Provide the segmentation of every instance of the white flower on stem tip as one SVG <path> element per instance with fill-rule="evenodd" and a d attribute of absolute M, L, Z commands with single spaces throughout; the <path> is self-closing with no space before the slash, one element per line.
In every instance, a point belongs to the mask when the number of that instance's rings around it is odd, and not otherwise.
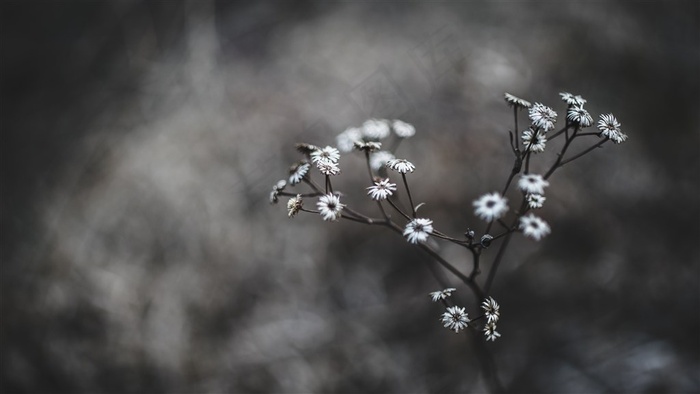
<path fill-rule="evenodd" d="M 450 297 L 452 292 L 456 291 L 456 289 L 454 288 L 447 288 L 442 290 L 429 293 L 429 295 L 434 303 L 440 300 L 445 299 L 448 297 Z"/>
<path fill-rule="evenodd" d="M 442 315 L 441 320 L 445 328 L 449 328 L 457 333 L 468 326 L 469 321 L 468 314 L 463 307 L 452 306 L 454 307 L 448 307 L 446 311 Z"/>
<path fill-rule="evenodd" d="M 618 144 L 623 142 L 627 139 L 627 135 L 621 132 L 621 125 L 612 113 L 609 114 L 601 115 L 597 125 L 598 129 L 601 131 L 600 135 L 606 137 L 610 139 L 614 142 Z"/>
<path fill-rule="evenodd" d="M 519 221 L 519 228 L 523 231 L 524 235 L 538 241 L 547 235 L 551 232 L 549 225 L 543 220 L 531 213 L 529 215 L 521 217 Z"/>
<path fill-rule="evenodd" d="M 481 307 L 483 309 L 488 322 L 489 323 L 496 323 L 500 317 L 500 313 L 499 311 L 500 307 L 498 303 L 491 297 L 490 297 L 482 302 Z"/>
<path fill-rule="evenodd" d="M 433 231 L 432 220 L 423 218 L 416 218 L 409 222 L 406 226 L 404 230 L 403 234 L 407 239 L 409 243 L 416 244 L 420 242 L 426 241 L 428 237 Z"/>
<path fill-rule="evenodd" d="M 523 143 L 526 149 L 535 153 L 539 153 L 544 151 L 546 146 L 547 139 L 545 133 L 541 131 L 535 131 L 531 129 L 526 129 L 523 133 L 522 137 Z"/>
<path fill-rule="evenodd" d="M 570 93 L 566 92 L 561 92 L 563 93 L 559 93 L 559 94 L 564 102 L 565 102 L 570 106 L 576 106 L 580 107 L 584 105 L 587 101 L 579 95 L 574 95 Z"/>
<path fill-rule="evenodd" d="M 414 136 L 416 131 L 414 126 L 408 123 L 404 122 L 400 120 L 393 120 L 392 127 L 396 135 L 401 138 L 409 138 Z"/>
<path fill-rule="evenodd" d="M 303 205 L 303 203 L 302 198 L 300 194 L 297 194 L 297 196 L 290 199 L 287 204 L 288 214 L 290 218 L 294 217 L 301 209 Z"/>
<path fill-rule="evenodd" d="M 390 183 L 388 178 L 373 182 L 375 186 L 368 187 L 368 194 L 373 199 L 378 201 L 386 199 L 394 193 L 392 192 L 397 190 L 396 184 Z"/>
<path fill-rule="evenodd" d="M 307 173 L 310 168 L 310 164 L 305 162 L 299 162 L 290 167 L 290 173 L 289 182 L 291 185 L 295 185 L 301 182 Z"/>
<path fill-rule="evenodd" d="M 508 211 L 507 199 L 503 197 L 497 192 L 483 195 L 472 203 L 475 208 L 475 215 L 486 221 L 492 221 L 499 218 Z"/>
<path fill-rule="evenodd" d="M 363 136 L 369 139 L 384 139 L 390 135 L 390 128 L 388 123 L 386 120 L 370 119 L 365 121 L 362 127 L 362 132 Z"/>
<path fill-rule="evenodd" d="M 483 330 L 487 341 L 494 341 L 501 336 L 496 330 L 496 324 L 492 322 L 488 322 L 485 326 Z"/>
<path fill-rule="evenodd" d="M 311 154 L 311 159 L 313 163 L 317 163 L 322 160 L 328 161 L 333 163 L 337 163 L 340 157 L 340 153 L 338 149 L 330 146 L 326 146 L 326 147 L 322 149 L 318 149 L 314 150 Z"/>
<path fill-rule="evenodd" d="M 336 138 L 336 144 L 339 151 L 344 153 L 348 153 L 352 151 L 355 143 L 362 140 L 362 132 L 360 128 L 351 127 L 340 133 Z"/>
<path fill-rule="evenodd" d="M 386 166 L 390 169 L 398 172 L 404 174 L 408 172 L 412 172 L 415 170 L 415 166 L 410 162 L 404 159 L 394 159 L 387 161 Z"/>
<path fill-rule="evenodd" d="M 269 196 L 269 200 L 271 204 L 275 204 L 279 202 L 278 201 L 279 193 L 285 189 L 287 183 L 286 180 L 279 180 L 273 187 L 271 192 Z"/>
<path fill-rule="evenodd" d="M 542 195 L 538 194 L 527 194 L 526 197 L 527 203 L 528 201 L 528 206 L 532 209 L 537 209 L 542 207 L 546 199 L 547 198 Z"/>
<path fill-rule="evenodd" d="M 529 110 L 529 116 L 531 120 L 533 125 L 542 130 L 546 132 L 554 128 L 554 123 L 556 122 L 557 114 L 554 110 L 540 103 L 535 103 Z"/>
<path fill-rule="evenodd" d="M 373 152 L 370 156 L 370 166 L 372 170 L 377 171 L 381 168 L 385 166 L 388 161 L 395 159 L 395 156 L 391 152 L 387 151 L 379 151 L 377 152 Z"/>
<path fill-rule="evenodd" d="M 316 161 L 316 165 L 320 172 L 326 175 L 334 176 L 340 173 L 340 169 L 337 163 L 327 160 L 323 159 Z"/>
<path fill-rule="evenodd" d="M 542 177 L 541 175 L 537 174 L 524 174 L 519 178 L 518 185 L 519 189 L 528 194 L 544 194 L 544 188 L 549 186 L 549 182 Z"/>
<path fill-rule="evenodd" d="M 338 196 L 333 194 L 327 194 L 320 197 L 317 203 L 317 208 L 319 209 L 319 213 L 323 216 L 323 220 L 329 221 L 333 221 L 337 220 L 341 217 L 341 213 L 345 205 L 340 203 L 340 200 Z"/>
<path fill-rule="evenodd" d="M 567 118 L 568 120 L 581 126 L 582 127 L 590 127 L 593 123 L 593 119 L 587 111 L 581 107 L 574 106 L 569 108 L 567 112 Z"/>
<path fill-rule="evenodd" d="M 504 98 L 509 107 L 513 107 L 514 106 L 522 108 L 529 108 L 533 105 L 531 103 L 525 100 L 508 93 L 504 93 Z"/>
<path fill-rule="evenodd" d="M 354 149 L 371 152 L 379 151 L 381 148 L 381 144 L 380 142 L 370 141 L 365 141 L 359 140 L 361 141 L 356 141 L 354 144 Z"/>

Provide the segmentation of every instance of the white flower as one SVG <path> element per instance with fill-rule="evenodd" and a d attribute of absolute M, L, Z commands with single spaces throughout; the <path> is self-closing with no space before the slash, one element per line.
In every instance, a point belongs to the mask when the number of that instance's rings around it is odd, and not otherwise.
<path fill-rule="evenodd" d="M 588 101 L 584 99 L 579 95 L 574 96 L 573 94 L 566 92 L 561 92 L 563 93 L 559 93 L 559 94 L 564 102 L 565 102 L 570 106 L 576 106 L 580 107 L 584 105 L 584 104 Z"/>
<path fill-rule="evenodd" d="M 608 138 L 619 144 L 623 142 L 627 139 L 627 135 L 621 132 L 621 125 L 612 113 L 604 115 L 601 115 L 599 120 L 597 126 L 601 131 L 600 135 Z"/>
<path fill-rule="evenodd" d="M 393 120 L 392 127 L 396 135 L 401 138 L 409 138 L 416 134 L 415 127 L 408 123 L 404 122 L 400 120 Z"/>
<path fill-rule="evenodd" d="M 381 147 L 381 143 L 380 142 L 370 141 L 364 141 L 360 140 L 355 142 L 354 147 L 356 149 L 363 151 L 373 152 L 377 151 L 382 148 Z"/>
<path fill-rule="evenodd" d="M 311 159 L 313 163 L 317 163 L 323 160 L 335 163 L 339 162 L 340 154 L 339 150 L 330 146 L 326 146 L 326 147 L 322 149 L 318 149 L 318 148 L 311 153 Z"/>
<path fill-rule="evenodd" d="M 416 218 L 409 222 L 406 226 L 404 230 L 403 235 L 407 237 L 408 242 L 415 244 L 421 242 L 426 241 L 428 237 L 433 231 L 432 220 L 423 218 Z"/>
<path fill-rule="evenodd" d="M 384 139 L 390 135 L 390 128 L 386 120 L 370 119 L 365 121 L 362 127 L 362 132 L 363 136 L 369 139 Z"/>
<path fill-rule="evenodd" d="M 397 190 L 396 184 L 390 183 L 388 178 L 377 181 L 374 182 L 374 186 L 368 187 L 368 194 L 373 199 L 378 201 L 386 199 L 394 193 L 392 192 Z"/>
<path fill-rule="evenodd" d="M 454 288 L 447 288 L 440 291 L 436 291 L 428 294 L 431 296 L 433 302 L 436 302 L 442 299 L 447 299 L 445 298 L 450 297 L 452 292 L 456 291 L 456 289 Z"/>
<path fill-rule="evenodd" d="M 538 241 L 551 232 L 549 225 L 543 220 L 530 213 L 529 215 L 521 217 L 520 220 L 519 228 L 523 231 L 524 235 L 534 239 Z"/>
<path fill-rule="evenodd" d="M 587 110 L 580 107 L 573 106 L 568 109 L 567 114 L 567 119 L 574 123 L 578 124 L 582 127 L 590 127 L 593 123 L 593 119 L 590 115 Z"/>
<path fill-rule="evenodd" d="M 531 129 L 526 129 L 528 130 L 523 131 L 522 139 L 526 149 L 528 149 L 533 152 L 538 153 L 543 152 L 546 146 L 547 139 L 546 138 L 546 134 L 540 131 L 535 131 Z"/>
<path fill-rule="evenodd" d="M 537 174 L 525 174 L 520 177 L 518 182 L 518 186 L 523 192 L 531 194 L 544 194 L 544 188 L 549 186 L 549 182 L 542 177 L 541 175 Z"/>
<path fill-rule="evenodd" d="M 524 108 L 528 108 L 532 106 L 533 105 L 529 102 L 525 100 L 508 93 L 504 93 L 504 98 L 508 106 L 512 107 L 514 106 Z"/>
<path fill-rule="evenodd" d="M 494 341 L 501 336 L 496 330 L 496 324 L 490 322 L 485 325 L 485 326 L 483 330 L 487 341 Z"/>
<path fill-rule="evenodd" d="M 372 170 L 377 171 L 381 168 L 385 166 L 387 162 L 395 158 L 395 157 L 391 152 L 387 151 L 379 151 L 377 152 L 373 152 L 370 157 L 370 166 Z"/>
<path fill-rule="evenodd" d="M 547 198 L 542 195 L 538 194 L 527 194 L 526 197 L 528 204 L 528 206 L 532 209 L 537 209 L 542 207 L 546 199 Z"/>
<path fill-rule="evenodd" d="M 475 215 L 484 220 L 488 221 L 492 221 L 499 218 L 508 211 L 507 199 L 503 197 L 497 192 L 483 195 L 472 203 L 475 208 Z"/>
<path fill-rule="evenodd" d="M 345 205 L 340 203 L 340 200 L 338 196 L 333 194 L 328 194 L 320 197 L 317 203 L 317 207 L 323 217 L 323 220 L 329 221 L 333 221 L 338 220 L 341 216 L 341 212 Z"/>
<path fill-rule="evenodd" d="M 320 172 L 321 172 L 325 175 L 336 175 L 340 173 L 340 169 L 337 163 L 328 160 L 323 159 L 316 161 L 316 165 Z"/>
<path fill-rule="evenodd" d="M 273 187 L 271 192 L 269 196 L 269 200 L 271 204 L 275 204 L 278 203 L 278 199 L 279 193 L 285 189 L 287 183 L 286 180 L 279 180 Z"/>
<path fill-rule="evenodd" d="M 340 133 L 336 138 L 336 145 L 340 152 L 347 153 L 352 151 L 354 146 L 355 142 L 361 141 L 362 137 L 362 132 L 360 128 L 351 127 Z"/>
<path fill-rule="evenodd" d="M 557 113 L 550 108 L 540 103 L 535 103 L 529 110 L 529 116 L 531 120 L 533 125 L 541 129 L 546 132 L 554 128 L 554 124 L 556 121 Z"/>
<path fill-rule="evenodd" d="M 387 162 L 386 165 L 389 168 L 400 173 L 404 174 L 408 172 L 412 172 L 415 170 L 415 166 L 410 162 L 404 159 L 392 159 Z"/>
<path fill-rule="evenodd" d="M 487 316 L 488 323 L 493 323 L 497 322 L 500 316 L 500 312 L 499 311 L 500 307 L 498 303 L 491 297 L 484 300 L 481 307 L 484 311 L 486 318 Z"/>
<path fill-rule="evenodd" d="M 290 173 L 289 182 L 291 185 L 295 185 L 301 182 L 303 178 L 308 172 L 310 168 L 310 164 L 305 162 L 301 162 L 294 165 L 290 168 Z"/>
<path fill-rule="evenodd" d="M 297 194 L 297 196 L 290 199 L 287 204 L 288 214 L 288 215 L 291 219 L 293 217 L 299 212 L 303 205 L 303 202 L 300 194 Z"/>
<path fill-rule="evenodd" d="M 448 307 L 446 311 L 442 314 L 441 320 L 445 327 L 454 330 L 456 333 L 463 329 L 467 328 L 469 320 L 468 315 L 463 307 L 452 306 L 454 307 Z"/>

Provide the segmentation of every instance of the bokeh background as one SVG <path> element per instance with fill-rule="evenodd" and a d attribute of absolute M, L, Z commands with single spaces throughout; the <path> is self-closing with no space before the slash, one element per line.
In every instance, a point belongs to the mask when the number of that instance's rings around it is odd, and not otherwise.
<path fill-rule="evenodd" d="M 472 214 L 471 201 L 480 195 L 501 188 L 510 168 L 507 138 L 513 115 L 501 99 L 505 91 L 564 110 L 558 91 L 583 94 L 593 115 L 614 112 L 630 139 L 623 145 L 609 144 L 554 174 L 542 215 L 554 232 L 541 243 L 515 237 L 491 293 L 502 304 L 501 339 L 488 346 L 505 390 L 513 392 L 700 392 L 700 121 L 700 6 L 694 2 L 388 2 L 318 2 L 117 1 L 4 1 L 2 5 L 2 226 L 0 390 L 5 393 L 146 392 L 480 392 L 488 389 L 468 335 L 455 335 L 437 322 L 442 309 L 426 296 L 440 287 L 425 264 L 432 262 L 394 233 L 349 222 L 325 223 L 311 214 L 288 220 L 284 204 L 268 204 L 271 187 L 298 157 L 293 143 L 334 144 L 334 135 L 371 117 L 403 119 L 415 125 L 418 132 L 397 151 L 419 167 L 411 177 L 415 199 L 428 203 L 421 211 L 445 232 L 459 236 L 467 227 L 483 228 Z M 348 155 L 336 185 L 358 209 L 373 212 L 364 194 L 365 178 L 360 157 Z M 441 253 L 467 271 L 470 262 L 463 251 L 440 243 Z M 457 301 L 473 310 L 470 292 L 455 281 Z M 541 170 L 552 156 L 544 154 L 532 166 Z"/>

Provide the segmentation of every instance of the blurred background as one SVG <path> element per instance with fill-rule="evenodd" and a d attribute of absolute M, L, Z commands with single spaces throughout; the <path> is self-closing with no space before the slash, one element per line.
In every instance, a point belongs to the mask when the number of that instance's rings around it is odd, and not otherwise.
<path fill-rule="evenodd" d="M 622 145 L 609 144 L 554 173 L 541 216 L 552 226 L 552 234 L 540 243 L 515 236 L 491 292 L 501 306 L 500 340 L 488 344 L 504 389 L 515 392 L 700 392 L 700 119 L 700 6 L 694 2 L 546 2 L 434 3 L 303 2 L 125 1 L 114 2 L 70 1 L 3 1 L 2 7 L 2 238 L 0 352 L 2 393 L 153 392 L 480 392 L 488 389 L 468 335 L 445 330 L 438 321 L 443 310 L 426 295 L 441 287 L 425 265 L 434 263 L 394 233 L 349 222 L 325 223 L 316 214 L 287 219 L 284 198 L 278 206 L 267 201 L 272 186 L 299 157 L 293 143 L 334 144 L 336 134 L 371 117 L 405 120 L 415 125 L 417 134 L 396 152 L 418 166 L 410 178 L 415 200 L 428 203 L 420 210 L 443 231 L 459 237 L 468 226 L 483 232 L 483 224 L 472 216 L 471 200 L 502 187 L 511 167 L 507 141 L 513 113 L 502 100 L 505 91 L 565 113 L 558 92 L 582 94 L 592 115 L 614 112 L 630 140 Z M 346 155 L 336 185 L 359 211 L 376 214 L 365 195 L 366 177 L 360 156 Z M 439 244 L 440 252 L 464 271 L 470 268 L 467 254 L 449 245 Z M 475 314 L 471 292 L 454 280 L 457 301 Z M 545 153 L 533 161 L 533 171 L 544 171 L 554 155 Z M 485 269 L 496 251 L 485 252 Z"/>

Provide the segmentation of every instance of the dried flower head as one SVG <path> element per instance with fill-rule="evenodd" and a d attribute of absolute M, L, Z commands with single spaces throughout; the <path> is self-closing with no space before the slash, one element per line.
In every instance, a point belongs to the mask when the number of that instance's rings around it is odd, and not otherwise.
<path fill-rule="evenodd" d="M 574 95 L 570 93 L 566 92 L 561 92 L 563 93 L 559 93 L 559 94 L 564 102 L 565 102 L 570 106 L 576 106 L 580 107 L 584 105 L 584 104 L 588 101 L 584 99 L 579 95 Z"/>
<path fill-rule="evenodd" d="M 582 127 L 590 127 L 593 123 L 593 119 L 588 112 L 588 111 L 581 107 L 572 106 L 568 109 L 567 114 L 567 119 L 573 123 L 580 125 Z"/>
<path fill-rule="evenodd" d="M 538 194 L 527 194 L 526 197 L 528 204 L 529 208 L 534 209 L 538 209 L 542 207 L 546 199 L 547 198 L 542 195 Z"/>
<path fill-rule="evenodd" d="M 290 198 L 287 204 L 288 214 L 290 218 L 294 217 L 301 209 L 303 207 L 303 203 L 302 198 L 300 194 L 298 194 L 294 197 Z"/>
<path fill-rule="evenodd" d="M 501 336 L 496 330 L 496 324 L 490 322 L 485 325 L 485 326 L 483 330 L 487 341 L 494 341 Z"/>
<path fill-rule="evenodd" d="M 384 139 L 390 135 L 390 128 L 387 120 L 382 119 L 370 119 L 365 121 L 362 127 L 362 133 L 365 138 L 377 140 Z"/>
<path fill-rule="evenodd" d="M 481 307 L 484 311 L 484 313 L 487 319 L 488 323 L 496 323 L 500 316 L 500 310 L 499 312 L 500 307 L 498 303 L 491 297 L 490 297 L 482 302 Z"/>
<path fill-rule="evenodd" d="M 556 122 L 557 114 L 554 110 L 540 103 L 535 103 L 529 110 L 529 116 L 534 126 L 546 132 L 554 128 L 554 123 Z"/>
<path fill-rule="evenodd" d="M 419 242 L 426 241 L 428 237 L 433 231 L 432 220 L 423 218 L 416 218 L 409 222 L 406 226 L 404 230 L 403 235 L 407 237 L 408 242 L 415 244 Z"/>
<path fill-rule="evenodd" d="M 492 221 L 499 218 L 508 211 L 507 199 L 503 197 L 497 192 L 483 195 L 472 203 L 475 208 L 475 215 L 484 220 L 488 221 Z"/>
<path fill-rule="evenodd" d="M 543 220 L 531 213 L 529 215 L 521 217 L 519 221 L 519 228 L 523 231 L 524 235 L 538 241 L 547 235 L 551 232 L 549 225 Z"/>
<path fill-rule="evenodd" d="M 509 107 L 529 108 L 533 105 L 531 103 L 525 100 L 508 93 L 504 93 L 504 98 Z"/>
<path fill-rule="evenodd" d="M 275 204 L 279 202 L 278 201 L 279 193 L 285 189 L 287 183 L 286 180 L 279 180 L 274 186 L 273 184 L 272 190 L 269 196 L 269 200 L 271 204 Z"/>
<path fill-rule="evenodd" d="M 317 203 L 317 208 L 319 209 L 319 213 L 323 216 L 323 220 L 329 221 L 333 221 L 337 220 L 341 217 L 342 213 L 341 213 L 345 205 L 340 203 L 340 200 L 338 196 L 333 194 L 327 194 L 320 197 Z"/>
<path fill-rule="evenodd" d="M 381 144 L 380 142 L 370 141 L 356 141 L 354 145 L 354 148 L 361 151 L 372 152 L 379 151 L 381 148 Z"/>
<path fill-rule="evenodd" d="M 441 320 L 445 327 L 451 329 L 457 333 L 468 326 L 469 321 L 468 314 L 463 307 L 452 306 L 454 307 L 448 307 L 446 311 L 442 314 Z"/>
<path fill-rule="evenodd" d="M 518 188 L 527 194 L 544 194 L 544 188 L 549 186 L 549 182 L 542 177 L 541 175 L 537 174 L 522 174 L 518 182 Z"/>
<path fill-rule="evenodd" d="M 310 164 L 306 162 L 298 162 L 290 167 L 290 171 L 289 184 L 294 185 L 298 184 L 302 181 L 304 177 L 308 172 L 310 168 Z"/>
<path fill-rule="evenodd" d="M 297 143 L 296 146 L 297 151 L 308 156 L 315 151 L 319 149 L 317 146 L 311 144 L 305 143 Z"/>
<path fill-rule="evenodd" d="M 373 199 L 378 201 L 386 199 L 393 194 L 393 192 L 397 190 L 396 184 L 390 183 L 388 178 L 374 181 L 374 186 L 368 187 L 368 194 Z"/>
<path fill-rule="evenodd" d="M 387 167 L 392 170 L 404 174 L 408 172 L 412 172 L 415 170 L 415 166 L 410 162 L 404 159 L 394 159 L 387 161 L 386 166 Z"/>
<path fill-rule="evenodd" d="M 324 159 L 316 161 L 316 165 L 320 172 L 326 175 L 332 176 L 336 175 L 340 173 L 340 169 L 337 163 L 327 160 Z"/>
<path fill-rule="evenodd" d="M 344 153 L 348 153 L 352 151 L 356 142 L 362 141 L 362 130 L 359 128 L 351 127 L 340 133 L 336 138 L 336 144 L 339 151 Z"/>
<path fill-rule="evenodd" d="M 526 149 L 535 153 L 539 153 L 544 151 L 546 146 L 547 139 L 545 133 L 539 130 L 535 131 L 531 129 L 526 129 L 528 130 L 523 131 L 522 139 Z"/>
<path fill-rule="evenodd" d="M 317 163 L 320 161 L 328 161 L 333 163 L 337 163 L 340 157 L 340 153 L 338 149 L 330 146 L 326 146 L 326 147 L 322 149 L 318 149 L 314 150 L 311 154 L 311 159 L 313 163 Z"/>
<path fill-rule="evenodd" d="M 416 131 L 414 126 L 408 123 L 404 122 L 400 120 L 393 120 L 392 127 L 396 135 L 401 138 L 409 138 L 414 136 Z"/>
<path fill-rule="evenodd" d="M 601 131 L 600 135 L 606 137 L 610 139 L 614 142 L 618 144 L 623 142 L 627 140 L 627 135 L 621 132 L 621 125 L 612 113 L 609 114 L 601 115 L 597 125 L 598 129 Z"/>
<path fill-rule="evenodd" d="M 434 303 L 435 302 L 450 297 L 452 292 L 456 291 L 456 289 L 454 288 L 447 288 L 442 290 L 429 293 L 429 295 Z"/>

